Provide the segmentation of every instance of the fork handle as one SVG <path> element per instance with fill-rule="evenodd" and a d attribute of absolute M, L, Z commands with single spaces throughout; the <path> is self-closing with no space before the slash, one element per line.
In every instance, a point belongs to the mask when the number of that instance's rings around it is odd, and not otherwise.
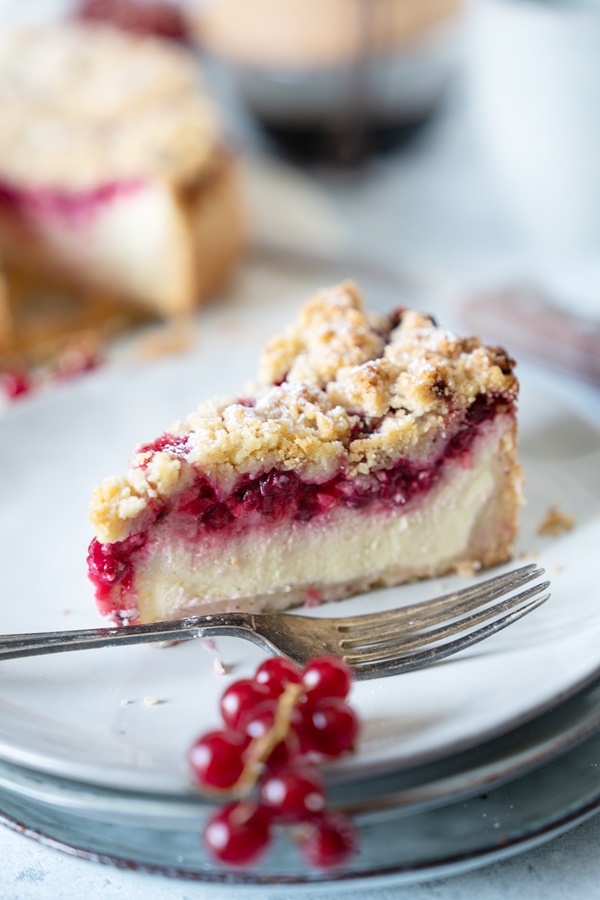
<path fill-rule="evenodd" d="M 153 642 L 190 640 L 203 637 L 224 636 L 250 637 L 251 627 L 251 617 L 242 611 L 204 616 L 191 617 L 179 620 L 138 625 L 72 631 L 6 635 L 0 638 L 0 660 L 70 651 Z"/>

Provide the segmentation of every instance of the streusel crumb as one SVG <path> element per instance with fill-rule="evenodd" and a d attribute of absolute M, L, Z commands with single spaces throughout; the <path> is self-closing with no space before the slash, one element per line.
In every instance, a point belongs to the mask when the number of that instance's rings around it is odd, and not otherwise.
<path fill-rule="evenodd" d="M 461 338 L 436 326 L 430 317 L 408 309 L 388 318 L 365 311 L 358 288 L 351 281 L 319 292 L 303 307 L 296 323 L 285 335 L 270 342 L 261 360 L 258 386 L 245 398 L 208 401 L 184 423 L 176 423 L 170 431 L 180 439 L 177 452 L 147 450 L 136 455 L 128 472 L 122 478 L 108 478 L 95 492 L 90 516 L 100 542 L 116 542 L 144 528 L 150 506 L 185 489 L 199 470 L 223 493 L 231 490 L 242 475 L 254 477 L 273 468 L 293 471 L 307 481 L 324 482 L 342 468 L 352 477 L 391 466 L 400 458 L 435 456 L 452 426 L 478 398 L 490 398 L 509 409 L 517 394 L 518 384 L 512 372 L 515 363 L 501 348 L 484 346 L 477 338 Z"/>
<path fill-rule="evenodd" d="M 259 379 L 262 384 L 279 384 L 284 381 L 297 382 L 322 387 L 337 378 L 340 368 L 359 365 L 381 356 L 390 330 L 389 322 L 382 317 L 370 316 L 364 311 L 361 297 L 355 284 L 350 281 L 321 291 L 304 306 L 295 325 L 284 336 L 275 338 L 266 347 L 260 363 Z"/>
<path fill-rule="evenodd" d="M 551 506 L 537 529 L 537 533 L 542 536 L 551 536 L 555 537 L 572 530 L 575 524 L 574 516 L 562 511 L 557 506 Z"/>

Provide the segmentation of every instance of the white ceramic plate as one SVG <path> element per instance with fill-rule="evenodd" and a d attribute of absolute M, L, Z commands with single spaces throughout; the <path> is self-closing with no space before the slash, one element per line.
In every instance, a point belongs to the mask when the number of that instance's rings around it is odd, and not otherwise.
<path fill-rule="evenodd" d="M 0 823 L 46 845 L 75 856 L 123 869 L 209 883 L 211 899 L 242 897 L 246 900 L 305 897 L 326 899 L 343 896 L 343 890 L 370 890 L 368 897 L 376 897 L 375 889 L 444 877 L 514 855 L 557 836 L 600 810 L 600 786 L 597 773 L 600 762 L 600 736 L 597 732 L 556 759 L 503 786 L 485 784 L 483 793 L 458 799 L 441 807 L 407 810 L 400 805 L 384 814 L 357 817 L 361 848 L 342 870 L 315 871 L 306 865 L 293 842 L 283 834 L 276 835 L 273 847 L 253 869 L 224 868 L 209 858 L 200 836 L 207 811 L 194 801 L 186 803 L 148 796 L 143 797 L 70 783 L 0 763 Z M 531 737 L 537 742 L 536 723 L 532 723 Z"/>
<path fill-rule="evenodd" d="M 312 282 L 256 265 L 244 273 L 227 306 L 216 306 L 203 316 L 194 353 L 146 364 L 120 361 L 78 381 L 16 405 L 0 419 L 0 633 L 87 627 L 99 624 L 85 570 L 86 547 L 91 535 L 86 516 L 92 486 L 107 473 L 121 471 L 136 442 L 153 437 L 209 394 L 234 393 L 254 374 L 258 347 L 275 329 L 287 322 Z M 600 544 L 600 436 L 591 426 L 524 384 L 521 408 L 521 452 L 528 483 L 519 550 L 537 555 L 552 579 L 552 598 L 544 607 L 495 637 L 436 667 L 356 685 L 353 699 L 365 724 L 359 754 L 339 765 L 336 775 L 354 777 L 437 759 L 513 727 L 570 694 L 600 671 L 600 600 L 595 562 Z M 218 644 L 223 660 L 234 668 L 227 678 L 215 675 L 211 654 L 197 642 L 165 649 L 150 645 L 8 661 L 0 665 L 0 758 L 48 773 L 114 787 L 178 794 L 186 790 L 185 752 L 195 735 L 218 724 L 217 700 L 228 681 L 250 674 L 262 655 L 248 643 L 224 639 Z M 315 615 L 348 614 L 394 606 L 441 592 L 438 581 L 376 592 L 315 611 Z M 536 528 L 552 503 L 576 517 L 573 532 L 555 539 L 536 537 Z M 445 589 L 466 582 L 446 578 Z M 143 702 L 148 696 L 162 701 L 154 706 Z"/>

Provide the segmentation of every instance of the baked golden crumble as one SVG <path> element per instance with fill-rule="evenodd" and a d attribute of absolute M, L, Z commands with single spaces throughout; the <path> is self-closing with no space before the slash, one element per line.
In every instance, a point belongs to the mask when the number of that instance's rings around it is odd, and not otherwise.
<path fill-rule="evenodd" d="M 548 510 L 544 518 L 537 528 L 538 535 L 543 536 L 551 536 L 555 537 L 563 533 L 571 531 L 575 524 L 575 520 L 573 516 L 561 510 L 555 506 L 551 506 Z"/>
<path fill-rule="evenodd" d="M 362 299 L 356 285 L 350 281 L 344 284 L 323 290 L 310 299 L 301 310 L 296 323 L 284 336 L 274 338 L 264 350 L 259 369 L 259 382 L 266 384 L 278 384 L 283 381 L 303 383 L 322 387 L 337 377 L 341 367 L 357 366 L 381 356 L 390 330 L 389 320 L 367 314 L 363 308 Z"/>
<path fill-rule="evenodd" d="M 3 28 L 0 37 L 0 109 L 0 169 L 3 178 L 15 186 L 65 188 L 72 190 L 92 189 L 108 181 L 160 177 L 181 185 L 193 182 L 213 163 L 220 146 L 220 129 L 215 110 L 199 86 L 197 68 L 193 57 L 182 49 L 157 39 L 133 37 L 111 27 L 60 24 L 49 26 Z"/>
<path fill-rule="evenodd" d="M 187 488 L 198 470 L 226 493 L 243 474 L 253 477 L 272 468 L 293 471 L 309 482 L 324 482 L 342 468 L 351 477 L 392 466 L 399 458 L 434 457 L 437 445 L 448 438 L 448 427 L 480 397 L 502 397 L 508 404 L 517 397 L 518 384 L 512 372 L 514 362 L 501 348 L 485 346 L 476 338 L 461 338 L 437 327 L 430 317 L 405 309 L 388 318 L 366 312 L 358 288 L 350 281 L 319 292 L 304 306 L 293 329 L 268 344 L 260 364 L 259 383 L 250 396 L 241 399 L 215 400 L 203 405 L 183 423 L 176 423 L 168 432 L 177 439 L 177 449 L 147 450 L 134 456 L 131 467 L 124 477 L 107 479 L 95 492 L 90 517 L 100 542 L 120 541 L 144 527 L 151 504 Z"/>

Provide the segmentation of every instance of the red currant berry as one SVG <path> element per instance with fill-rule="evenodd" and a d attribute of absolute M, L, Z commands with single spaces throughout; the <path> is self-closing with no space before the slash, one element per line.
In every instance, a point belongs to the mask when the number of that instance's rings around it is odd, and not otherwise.
<path fill-rule="evenodd" d="M 231 788 L 239 780 L 244 768 L 243 754 L 248 744 L 249 740 L 247 736 L 231 730 L 210 732 L 198 739 L 191 747 L 188 757 L 190 766 L 193 774 L 198 783 L 209 788 L 224 789 Z"/>
<path fill-rule="evenodd" d="M 230 685 L 225 691 L 221 699 L 220 706 L 223 719 L 230 728 L 238 728 L 243 715 L 252 709 L 260 702 L 270 698 L 270 692 L 265 686 L 261 685 L 250 679 L 242 679 Z"/>
<path fill-rule="evenodd" d="M 311 705 L 301 702 L 295 706 L 291 713 L 290 722 L 292 733 L 296 734 L 299 744 L 299 750 L 301 755 L 305 755 L 315 750 L 313 730 L 312 715 L 313 710 Z"/>
<path fill-rule="evenodd" d="M 261 786 L 261 798 L 264 805 L 270 809 L 274 816 L 286 822 L 296 822 L 309 820 L 323 811 L 325 804 L 325 789 L 324 780 L 315 768 L 305 765 L 282 770 L 276 773 L 267 775 Z"/>
<path fill-rule="evenodd" d="M 358 719 L 351 707 L 343 700 L 338 697 L 321 701 L 313 707 L 311 713 L 312 729 L 311 733 L 314 749 L 325 756 L 336 757 L 354 748 L 359 729 Z"/>
<path fill-rule="evenodd" d="M 272 699 L 264 701 L 242 715 L 240 719 L 240 730 L 252 739 L 262 738 L 266 734 L 274 727 L 277 713 L 278 705 L 276 700 Z M 276 744 L 269 756 L 265 761 L 267 767 L 272 770 L 278 769 L 300 756 L 300 742 L 294 731 L 290 729 L 283 740 Z"/>
<path fill-rule="evenodd" d="M 267 847 L 270 839 L 270 816 L 263 808 L 247 801 L 233 803 L 219 809 L 210 820 L 205 831 L 205 842 L 212 855 L 222 862 L 235 865 L 241 865 L 253 863 Z"/>
<path fill-rule="evenodd" d="M 305 667 L 302 678 L 309 700 L 319 700 L 334 697 L 345 699 L 350 691 L 352 680 L 352 674 L 348 665 L 342 660 L 333 656 L 323 656 L 313 660 Z"/>
<path fill-rule="evenodd" d="M 320 819 L 312 825 L 309 835 L 302 843 L 301 848 L 304 856 L 311 865 L 320 868 L 329 868 L 339 866 L 346 862 L 358 847 L 358 835 L 355 827 L 351 821 L 341 813 L 333 812 L 323 813 Z"/>
<path fill-rule="evenodd" d="M 261 737 L 274 727 L 277 711 L 277 701 L 273 699 L 268 699 L 260 702 L 254 707 L 241 713 L 239 719 L 239 730 L 246 734 L 253 739 Z"/>
<path fill-rule="evenodd" d="M 274 748 L 266 761 L 266 766 L 269 772 L 273 772 L 278 771 L 282 768 L 290 766 L 293 762 L 301 758 L 300 743 L 298 738 L 294 731 L 289 731 L 284 740 L 280 741 Z"/>
<path fill-rule="evenodd" d="M 30 392 L 31 388 L 31 383 L 26 371 L 7 371 L 1 378 L 1 383 L 4 391 L 8 399 L 14 400 Z"/>
<path fill-rule="evenodd" d="M 282 657 L 274 657 L 266 660 L 259 666 L 254 677 L 256 682 L 267 687 L 273 697 L 278 697 L 290 683 L 300 683 L 302 676 L 301 670 L 292 662 Z"/>

